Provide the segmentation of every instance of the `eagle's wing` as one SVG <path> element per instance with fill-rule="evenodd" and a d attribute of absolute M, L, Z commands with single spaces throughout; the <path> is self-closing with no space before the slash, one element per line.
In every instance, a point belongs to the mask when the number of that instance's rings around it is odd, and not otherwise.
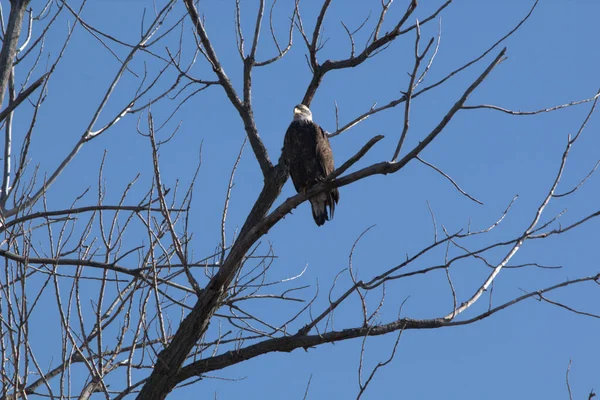
<path fill-rule="evenodd" d="M 333 156 L 331 148 L 326 132 L 320 126 L 315 124 L 316 129 L 317 131 L 315 136 L 316 142 L 316 155 L 320 165 L 322 177 L 320 178 L 324 179 L 334 171 L 334 163 Z"/>
<path fill-rule="evenodd" d="M 322 178 L 323 180 L 332 173 L 335 169 L 333 155 L 327 134 L 321 127 L 315 124 L 317 130 L 316 135 L 317 144 L 316 145 L 316 152 L 322 172 Z M 330 208 L 331 217 L 333 217 L 335 205 L 339 200 L 339 192 L 336 187 L 326 194 L 329 196 L 327 202 Z"/>

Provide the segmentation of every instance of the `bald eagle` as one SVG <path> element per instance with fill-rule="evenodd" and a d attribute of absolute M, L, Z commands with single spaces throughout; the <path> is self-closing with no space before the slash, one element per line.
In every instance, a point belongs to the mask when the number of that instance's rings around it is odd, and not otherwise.
<path fill-rule="evenodd" d="M 304 193 L 314 185 L 324 180 L 334 169 L 334 163 L 332 151 L 325 131 L 318 125 L 312 121 L 312 114 L 307 106 L 300 104 L 294 107 L 294 117 L 286 132 L 282 152 L 283 159 L 287 164 L 295 188 L 298 193 Z M 312 209 L 313 218 L 318 226 L 333 218 L 335 206 L 339 199 L 339 189 L 335 188 L 327 192 L 321 193 L 309 199 Z"/>

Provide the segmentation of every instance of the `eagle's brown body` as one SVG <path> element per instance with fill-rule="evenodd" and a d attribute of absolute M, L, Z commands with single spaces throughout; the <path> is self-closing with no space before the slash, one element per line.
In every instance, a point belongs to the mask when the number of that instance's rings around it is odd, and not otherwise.
<path fill-rule="evenodd" d="M 305 193 L 309 188 L 325 179 L 334 169 L 334 163 L 332 151 L 326 133 L 322 128 L 312 121 L 310 111 L 305 106 L 299 105 L 295 110 L 302 106 L 308 113 L 308 117 L 295 118 L 287 130 L 284 139 L 283 156 L 288 166 L 292 180 L 297 192 Z M 320 226 L 333 217 L 336 204 L 339 200 L 339 189 L 335 188 L 329 191 L 319 194 L 310 199 L 314 221 Z"/>

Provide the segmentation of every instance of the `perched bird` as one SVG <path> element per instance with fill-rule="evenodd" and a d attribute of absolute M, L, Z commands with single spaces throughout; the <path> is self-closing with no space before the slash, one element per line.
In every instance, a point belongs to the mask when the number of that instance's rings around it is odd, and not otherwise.
<path fill-rule="evenodd" d="M 308 107 L 299 103 L 294 109 L 293 119 L 285 134 L 282 156 L 288 167 L 295 188 L 298 193 L 304 193 L 314 185 L 322 181 L 334 171 L 334 162 L 331 147 L 325 131 L 312 120 L 312 114 Z M 313 218 L 318 226 L 333 218 L 335 206 L 339 199 L 339 189 L 335 188 L 329 191 L 321 193 L 309 199 L 312 209 Z"/>

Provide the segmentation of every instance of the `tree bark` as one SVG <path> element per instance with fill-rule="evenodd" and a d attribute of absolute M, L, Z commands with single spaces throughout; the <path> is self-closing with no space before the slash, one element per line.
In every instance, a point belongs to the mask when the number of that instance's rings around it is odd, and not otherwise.
<path fill-rule="evenodd" d="M 17 51 L 17 47 L 22 27 L 22 24 L 26 8 L 30 1 L 31 0 L 11 0 L 11 6 L 7 28 L 6 32 L 0 53 L 0 110 L 2 107 L 3 101 Z"/>
<path fill-rule="evenodd" d="M 257 223 L 263 219 L 279 195 L 288 175 L 287 167 L 280 161 L 278 165 L 272 168 L 268 175 L 263 188 L 241 230 L 238 238 L 220 269 L 203 290 L 192 310 L 181 323 L 174 337 L 164 350 L 159 353 L 154 370 L 136 398 L 142 400 L 162 400 L 172 391 L 179 381 L 178 376 L 184 363 L 190 352 L 207 329 L 214 313 L 220 305 L 221 297 L 231 282 L 240 267 L 242 259 L 250 248 L 268 229 L 260 230 L 252 229 Z"/>

